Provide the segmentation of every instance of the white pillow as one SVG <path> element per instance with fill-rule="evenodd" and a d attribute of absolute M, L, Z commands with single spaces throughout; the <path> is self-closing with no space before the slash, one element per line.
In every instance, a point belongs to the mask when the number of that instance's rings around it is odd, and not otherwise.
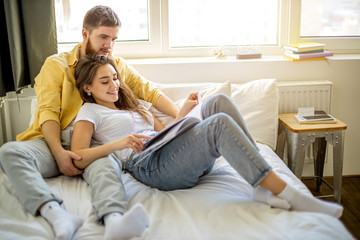
<path fill-rule="evenodd" d="M 190 93 L 200 91 L 202 95 L 204 100 L 209 97 L 213 95 L 219 93 L 223 93 L 231 97 L 231 82 L 227 81 L 223 83 L 198 82 L 200 83 L 152 83 L 157 87 L 168 97 L 175 102 L 181 99 L 185 99 Z"/>
<path fill-rule="evenodd" d="M 277 138 L 278 116 L 278 107 L 279 97 L 276 79 L 259 79 L 261 80 L 256 80 L 242 84 L 232 84 L 232 93 L 231 97 L 235 103 L 235 104 L 243 116 L 255 141 L 266 144 L 275 150 Z"/>
<path fill-rule="evenodd" d="M 195 92 L 199 92 L 202 97 L 203 102 L 210 97 L 215 95 L 221 93 L 225 94 L 230 97 L 231 95 L 231 83 L 228 81 L 223 83 L 182 83 L 164 84 L 154 83 L 160 90 L 172 100 L 174 101 L 176 105 L 180 108 L 190 93 Z M 163 113 L 158 111 L 155 107 L 151 107 L 150 110 L 160 122 L 166 126 L 173 122 L 174 118 Z"/>

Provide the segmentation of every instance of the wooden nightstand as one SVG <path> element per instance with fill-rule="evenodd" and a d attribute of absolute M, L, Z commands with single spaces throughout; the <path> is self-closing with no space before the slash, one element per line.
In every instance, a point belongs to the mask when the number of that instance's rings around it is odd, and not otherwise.
<path fill-rule="evenodd" d="M 287 152 L 288 166 L 295 175 L 299 178 L 301 178 L 304 164 L 306 149 L 313 143 L 314 165 L 314 173 L 316 178 L 317 188 L 320 189 L 323 178 L 323 170 L 327 143 L 330 143 L 333 147 L 333 172 L 334 182 L 333 186 L 334 194 L 334 199 L 339 203 L 341 199 L 342 171 L 343 167 L 344 139 L 347 126 L 345 123 L 337 119 L 337 123 L 331 124 L 299 124 L 295 117 L 296 114 L 279 114 L 279 134 L 276 152 L 282 159 L 284 154 L 285 140 L 287 144 Z M 326 198 L 330 196 L 322 196 Z"/>

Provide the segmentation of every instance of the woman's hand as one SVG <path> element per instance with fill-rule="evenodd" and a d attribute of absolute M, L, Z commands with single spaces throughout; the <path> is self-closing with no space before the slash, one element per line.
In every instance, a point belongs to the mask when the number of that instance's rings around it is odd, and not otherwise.
<path fill-rule="evenodd" d="M 121 139 L 103 144 L 99 146 L 91 147 L 91 140 L 93 132 L 93 123 L 86 121 L 79 121 L 75 123 L 74 128 L 71 146 L 71 150 L 78 156 L 82 159 L 80 161 L 73 156 L 72 155 L 73 161 L 75 166 L 80 169 L 84 169 L 93 162 L 100 158 L 104 157 L 110 154 L 115 151 L 120 150 L 127 148 L 131 148 L 136 152 L 143 150 L 144 146 L 142 139 L 151 139 L 151 137 L 143 135 L 137 134 L 131 134 Z M 68 168 L 65 165 L 64 168 Z"/>
<path fill-rule="evenodd" d="M 121 150 L 126 148 L 130 148 L 137 153 L 143 150 L 145 142 L 141 140 L 144 139 L 151 139 L 151 137 L 149 136 L 138 134 L 129 134 L 129 135 L 125 137 L 114 142 L 116 146 L 117 150 Z"/>
<path fill-rule="evenodd" d="M 180 109 L 179 113 L 175 121 L 179 120 L 183 118 L 197 105 L 198 105 L 198 92 L 194 92 L 190 94 Z"/>

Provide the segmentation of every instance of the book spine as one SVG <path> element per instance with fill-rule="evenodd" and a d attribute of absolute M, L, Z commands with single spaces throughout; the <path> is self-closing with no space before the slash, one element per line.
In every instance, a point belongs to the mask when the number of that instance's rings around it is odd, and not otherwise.
<path fill-rule="evenodd" d="M 315 58 L 302 59 L 298 59 L 294 58 L 284 55 L 283 56 L 283 57 L 291 61 L 302 61 L 317 60 L 323 60 L 327 59 L 325 57 Z"/>
<path fill-rule="evenodd" d="M 317 58 L 333 56 L 333 53 L 325 50 L 324 52 L 312 53 L 293 54 L 290 54 L 286 52 L 285 51 L 284 55 L 297 59 L 302 59 Z"/>
<path fill-rule="evenodd" d="M 300 43 L 288 44 L 283 46 L 284 49 L 287 49 L 298 52 L 302 52 L 318 50 L 322 50 L 325 48 L 325 44 L 316 42 L 308 42 L 306 43 Z"/>
<path fill-rule="evenodd" d="M 284 52 L 291 54 L 296 54 L 309 53 L 324 52 L 325 50 L 323 49 L 315 50 L 300 52 L 290 50 L 286 49 L 284 49 Z"/>
<path fill-rule="evenodd" d="M 324 50 L 324 46 L 317 46 L 302 48 L 287 46 L 283 46 L 284 49 L 286 49 L 297 52 L 302 53 L 306 52 L 307 51 Z"/>

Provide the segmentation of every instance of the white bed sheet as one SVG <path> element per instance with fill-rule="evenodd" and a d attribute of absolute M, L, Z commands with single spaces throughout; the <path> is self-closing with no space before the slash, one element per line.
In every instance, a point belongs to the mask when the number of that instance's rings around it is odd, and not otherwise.
<path fill-rule="evenodd" d="M 252 188 L 235 172 L 223 158 L 219 158 L 212 172 L 202 178 L 197 185 L 191 189 L 166 192 L 148 187 L 135 180 L 130 174 L 123 174 L 123 179 L 129 200 L 132 205 L 140 202 L 148 209 L 150 221 L 150 227 L 141 239 L 182 239 L 186 240 L 221 239 L 302 239 L 354 239 L 338 219 L 318 213 L 295 212 L 271 208 L 267 205 L 251 201 Z M 53 239 L 54 235 L 49 224 L 42 217 L 34 217 L 26 212 L 13 193 L 13 189 L 6 176 L 0 170 L 0 239 L 37 239 Z M 80 177 L 71 177 L 62 176 L 47 180 L 48 185 L 64 200 L 64 206 L 66 210 L 83 218 L 85 222 L 73 239 L 95 240 L 102 239 L 104 228 L 96 222 L 89 188 L 84 180 Z M 259 144 L 260 151 L 276 172 L 280 175 L 289 183 L 305 192 L 310 194 L 306 187 L 295 177 L 281 160 L 268 146 Z"/>

